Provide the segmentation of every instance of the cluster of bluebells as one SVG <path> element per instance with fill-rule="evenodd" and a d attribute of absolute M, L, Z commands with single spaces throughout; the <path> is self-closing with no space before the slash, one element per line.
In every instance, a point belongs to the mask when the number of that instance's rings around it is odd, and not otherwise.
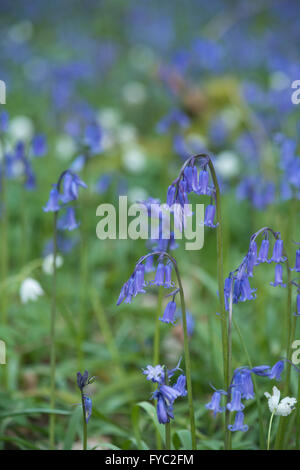
<path fill-rule="evenodd" d="M 169 187 L 167 193 L 167 205 L 170 207 L 174 206 L 175 207 L 174 211 L 179 210 L 179 219 L 182 220 L 185 214 L 187 215 L 185 206 L 189 204 L 188 194 L 193 193 L 199 195 L 208 195 L 211 199 L 210 204 L 207 205 L 205 210 L 204 225 L 213 228 L 217 226 L 214 221 L 216 211 L 216 207 L 214 203 L 215 199 L 215 188 L 210 182 L 210 175 L 208 169 L 208 157 L 203 156 L 200 160 L 200 169 L 199 173 L 196 164 L 196 157 L 192 157 L 183 168 L 178 177 Z"/>
<path fill-rule="evenodd" d="M 157 384 L 157 388 L 152 395 L 152 399 L 156 400 L 156 404 L 157 416 L 159 423 L 164 424 L 169 423 L 170 419 L 174 419 L 173 410 L 173 404 L 178 397 L 183 397 L 187 395 L 186 384 L 186 377 L 182 374 L 179 375 L 176 382 L 172 385 L 171 385 L 170 381 L 178 370 L 180 370 L 180 360 L 178 364 L 174 369 L 168 370 L 167 368 L 160 365 L 154 366 L 148 365 L 143 371 L 143 373 L 150 382 Z"/>
<path fill-rule="evenodd" d="M 154 260 L 157 253 L 152 254 L 154 255 L 147 255 L 141 258 L 136 265 L 133 273 L 123 286 L 120 293 L 117 303 L 119 306 L 123 301 L 126 303 L 131 303 L 133 297 L 136 297 L 137 294 L 146 292 L 144 288 L 151 285 L 161 286 L 165 288 L 171 288 L 175 286 L 172 280 L 172 264 L 168 259 L 165 263 L 164 257 L 164 253 L 159 253 L 156 269 L 154 266 Z M 154 280 L 148 281 L 145 280 L 145 273 L 155 271 L 155 276 Z"/>
<path fill-rule="evenodd" d="M 50 193 L 49 199 L 45 207 L 43 208 L 44 212 L 58 212 L 62 209 L 66 209 L 64 213 L 58 220 L 57 227 L 62 230 L 67 230 L 71 231 L 77 228 L 79 225 L 76 220 L 74 207 L 67 204 L 77 201 L 78 197 L 79 187 L 87 188 L 86 184 L 79 178 L 79 176 L 69 170 L 65 170 L 61 175 L 57 184 L 53 184 Z M 60 191 L 62 185 L 62 193 Z"/>
<path fill-rule="evenodd" d="M 4 146 L 3 159 L 0 170 L 7 179 L 15 179 L 21 177 L 24 179 L 24 186 L 28 191 L 36 189 L 36 179 L 30 157 L 43 157 L 47 151 L 47 144 L 45 136 L 41 134 L 36 134 L 29 143 L 28 148 L 23 140 L 18 140 L 14 145 L 11 150 L 7 150 L 4 144 L 4 138 L 2 142 Z M 4 136 L 7 132 L 9 128 L 9 117 L 7 111 L 2 111 L 0 115 L 0 135 Z"/>
<path fill-rule="evenodd" d="M 269 284 L 275 287 L 279 286 L 286 287 L 286 284 L 283 283 L 283 271 L 282 264 L 287 259 L 284 255 L 284 250 L 283 241 L 280 237 L 280 233 L 273 233 L 270 229 L 266 228 L 257 232 L 251 237 L 248 252 L 240 265 L 235 271 L 231 272 L 225 281 L 224 290 L 225 306 L 227 311 L 229 307 L 230 296 L 232 292 L 232 302 L 235 304 L 239 302 L 244 302 L 255 298 L 255 289 L 252 289 L 250 285 L 249 278 L 253 278 L 254 267 L 255 267 L 262 263 L 275 263 L 275 280 Z M 269 259 L 269 252 L 270 246 L 269 235 L 270 231 L 274 235 L 275 239 L 272 256 Z M 263 238 L 259 251 L 258 249 L 256 241 L 257 236 L 262 233 L 263 234 Z"/>
<path fill-rule="evenodd" d="M 81 392 L 82 398 L 84 402 L 85 412 L 85 418 L 87 424 L 92 414 L 92 399 L 84 392 L 84 388 L 95 380 L 95 377 L 89 377 L 88 371 L 86 369 L 85 371 L 82 375 L 79 371 L 77 374 L 77 385 Z"/>
<path fill-rule="evenodd" d="M 231 412 L 235 412 L 235 419 L 233 424 L 228 425 L 228 429 L 231 431 L 242 431 L 244 432 L 248 430 L 248 426 L 244 424 L 244 415 L 243 411 L 245 407 L 243 400 L 249 400 L 255 398 L 252 376 L 253 374 L 259 376 L 279 381 L 281 380 L 281 374 L 284 369 L 284 360 L 280 360 L 272 367 L 265 365 L 254 367 L 252 369 L 245 367 L 238 368 L 234 372 L 230 386 L 228 391 L 215 389 L 210 402 L 205 405 L 207 409 L 213 411 L 213 415 L 215 416 L 219 413 L 223 413 L 226 408 Z M 226 406 L 221 405 L 222 397 L 226 397 Z"/>

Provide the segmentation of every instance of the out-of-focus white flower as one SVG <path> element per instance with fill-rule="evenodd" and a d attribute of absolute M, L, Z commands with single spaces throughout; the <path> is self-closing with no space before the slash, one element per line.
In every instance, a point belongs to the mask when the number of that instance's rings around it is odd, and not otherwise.
<path fill-rule="evenodd" d="M 280 71 L 276 71 L 271 74 L 270 79 L 270 87 L 275 90 L 280 91 L 290 87 L 290 79 L 284 72 Z"/>
<path fill-rule="evenodd" d="M 147 199 L 148 195 L 145 189 L 144 189 L 140 187 L 134 187 L 128 190 L 128 198 L 129 202 L 134 203 L 143 201 Z"/>
<path fill-rule="evenodd" d="M 238 175 L 239 173 L 240 167 L 238 158 L 236 154 L 230 151 L 222 151 L 218 156 L 215 162 L 215 166 L 217 174 L 218 174 L 225 179 L 229 179 Z"/>
<path fill-rule="evenodd" d="M 137 138 L 137 130 L 135 126 L 131 124 L 121 124 L 117 129 L 117 138 L 120 144 L 125 145 L 131 144 L 131 145 L 135 143 Z"/>
<path fill-rule="evenodd" d="M 24 20 L 14 25 L 9 29 L 8 34 L 9 39 L 10 39 L 16 43 L 20 43 L 20 44 L 25 42 L 31 38 L 33 30 L 32 24 L 29 20 Z"/>
<path fill-rule="evenodd" d="M 20 287 L 20 296 L 22 303 L 27 303 L 27 302 L 32 300 L 33 301 L 37 300 L 39 296 L 43 296 L 44 292 L 42 288 L 38 282 L 35 279 L 31 278 L 26 278 L 22 283 Z"/>
<path fill-rule="evenodd" d="M 230 131 L 234 130 L 240 123 L 242 118 L 241 111 L 236 107 L 229 107 L 231 108 L 227 108 L 222 111 L 220 117 L 226 125 L 227 129 Z"/>
<path fill-rule="evenodd" d="M 130 51 L 129 58 L 132 66 L 136 69 L 145 72 L 149 71 L 155 66 L 156 58 L 154 51 L 150 48 L 146 46 L 138 44 L 132 47 Z"/>
<path fill-rule="evenodd" d="M 45 257 L 43 261 L 42 268 L 45 274 L 52 275 L 53 273 L 53 254 L 51 253 Z M 63 258 L 59 255 L 57 255 L 56 258 L 56 267 L 58 268 L 62 266 L 63 264 Z"/>
<path fill-rule="evenodd" d="M 268 405 L 271 413 L 274 413 L 275 415 L 282 416 L 288 416 L 293 410 L 297 402 L 296 398 L 291 397 L 287 397 L 283 398 L 280 402 L 280 392 L 276 386 L 274 386 L 273 389 L 273 395 L 271 395 L 267 392 L 266 391 L 264 395 L 267 397 L 268 401 Z"/>
<path fill-rule="evenodd" d="M 134 146 L 127 149 L 125 149 L 122 158 L 124 165 L 130 172 L 136 173 L 140 172 L 145 168 L 147 159 L 143 151 L 140 147 L 136 146 Z"/>
<path fill-rule="evenodd" d="M 17 116 L 13 118 L 12 118 L 9 125 L 9 133 L 13 140 L 28 140 L 32 138 L 34 131 L 34 127 L 31 119 L 25 116 Z"/>
<path fill-rule="evenodd" d="M 66 135 L 62 135 L 57 139 L 55 149 L 57 157 L 61 160 L 64 161 L 70 160 L 73 156 L 76 150 L 76 148 L 75 144 L 73 140 L 70 136 Z"/>
<path fill-rule="evenodd" d="M 145 102 L 147 95 L 145 86 L 141 83 L 132 81 L 124 85 L 122 89 L 122 96 L 125 102 L 126 102 L 131 105 L 137 105 L 142 104 Z"/>
<path fill-rule="evenodd" d="M 119 111 L 115 109 L 111 108 L 104 108 L 99 111 L 97 118 L 98 123 L 105 129 L 108 130 L 112 130 L 116 128 L 119 125 L 121 118 Z"/>

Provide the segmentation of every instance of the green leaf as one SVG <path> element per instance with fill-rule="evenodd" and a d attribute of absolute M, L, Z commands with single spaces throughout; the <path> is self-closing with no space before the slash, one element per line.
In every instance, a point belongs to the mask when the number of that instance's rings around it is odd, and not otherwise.
<path fill-rule="evenodd" d="M 151 404 L 147 402 L 140 402 L 135 406 L 138 406 L 145 410 L 148 415 L 151 419 L 155 427 L 158 431 L 160 434 L 163 441 L 164 443 L 165 441 L 165 430 L 164 425 L 159 423 L 157 419 L 156 411 L 155 407 Z"/>
<path fill-rule="evenodd" d="M 175 436 L 177 435 L 178 438 L 181 444 L 181 448 L 185 450 L 192 450 L 192 444 L 191 435 L 190 431 L 186 430 L 179 430 L 178 432 L 177 430 L 174 436 L 175 441 L 174 444 L 175 446 L 176 440 Z"/>
<path fill-rule="evenodd" d="M 79 428 L 79 424 L 82 418 L 82 408 L 78 405 L 73 412 L 70 417 L 66 434 L 64 441 L 63 451 L 64 450 L 70 450 L 75 439 L 76 434 Z"/>

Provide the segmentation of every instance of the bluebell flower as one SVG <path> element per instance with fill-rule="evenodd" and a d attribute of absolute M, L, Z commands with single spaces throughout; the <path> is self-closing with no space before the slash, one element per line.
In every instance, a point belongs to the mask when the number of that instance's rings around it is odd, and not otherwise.
<path fill-rule="evenodd" d="M 34 190 L 36 187 L 36 178 L 31 165 L 28 159 L 27 158 L 24 162 L 25 176 L 25 180 L 24 185 L 25 189 L 30 190 Z"/>
<path fill-rule="evenodd" d="M 205 195 L 209 193 L 208 189 L 209 179 L 209 174 L 206 170 L 202 170 L 199 174 L 199 182 L 197 192 L 197 194 L 201 195 Z"/>
<path fill-rule="evenodd" d="M 275 267 L 275 280 L 274 282 L 270 282 L 270 285 L 275 287 L 278 286 L 286 287 L 286 284 L 283 283 L 283 278 L 282 280 L 283 272 L 282 266 L 281 264 L 277 264 Z"/>
<path fill-rule="evenodd" d="M 176 307 L 177 307 L 175 302 L 173 301 L 172 301 L 168 303 L 166 307 L 162 318 L 159 320 L 165 323 L 169 323 L 174 324 L 175 322 L 175 317 Z"/>
<path fill-rule="evenodd" d="M 250 247 L 247 256 L 247 270 L 248 276 L 253 277 L 253 270 L 256 263 L 257 257 L 257 245 L 255 241 L 253 241 L 250 243 Z"/>
<path fill-rule="evenodd" d="M 231 395 L 231 403 L 230 401 L 227 405 L 227 409 L 231 412 L 236 411 L 241 411 L 243 410 L 245 406 L 242 404 L 241 399 L 242 398 L 241 391 L 237 388 L 233 388 Z"/>
<path fill-rule="evenodd" d="M 204 225 L 209 227 L 213 228 L 217 227 L 217 224 L 214 224 L 214 219 L 216 210 L 215 205 L 207 205 L 205 210 L 205 214 Z"/>
<path fill-rule="evenodd" d="M 205 405 L 206 408 L 213 411 L 214 416 L 216 416 L 217 413 L 221 413 L 224 412 L 225 408 L 225 407 L 220 405 L 221 401 L 223 395 L 228 395 L 226 394 L 228 393 L 223 390 L 215 390 L 215 391 L 212 396 L 211 401 Z"/>
<path fill-rule="evenodd" d="M 182 397 L 187 395 L 186 384 L 186 379 L 185 375 L 181 374 L 178 378 L 176 383 L 173 386 L 174 389 L 178 391 L 180 395 L 178 396 L 182 396 Z"/>
<path fill-rule="evenodd" d="M 291 269 L 293 271 L 300 272 L 300 249 L 297 249 L 296 254 L 296 256 L 295 267 Z"/>
<path fill-rule="evenodd" d="M 251 375 L 251 371 L 248 369 L 242 368 L 244 369 L 237 369 L 234 374 L 233 378 L 232 385 L 239 390 L 240 390 L 242 398 L 246 399 L 247 400 L 251 399 L 255 397 L 253 386 L 252 378 Z"/>
<path fill-rule="evenodd" d="M 143 374 L 147 376 L 147 380 L 150 380 L 155 383 L 162 383 L 164 379 L 164 368 L 160 365 L 158 365 L 154 367 L 150 365 L 149 365 L 144 369 L 143 370 Z"/>
<path fill-rule="evenodd" d="M 193 170 L 191 166 L 186 166 L 184 170 L 184 179 L 186 182 L 186 189 L 188 193 L 192 192 L 193 190 L 194 181 Z"/>
<path fill-rule="evenodd" d="M 134 297 L 139 293 L 145 293 L 144 286 L 144 280 L 145 266 L 142 264 L 138 264 L 136 267 L 134 272 L 131 276 L 129 280 L 124 284 L 121 290 L 117 303 L 119 306 L 123 301 L 126 303 L 130 303 L 133 297 Z"/>
<path fill-rule="evenodd" d="M 31 145 L 32 152 L 35 157 L 41 157 L 45 155 L 47 151 L 47 143 L 46 138 L 44 135 L 40 134 L 36 135 L 35 135 L 32 140 Z"/>
<path fill-rule="evenodd" d="M 187 310 L 186 314 L 187 332 L 189 337 L 191 337 L 193 334 L 195 326 L 195 321 L 193 315 L 189 312 Z M 181 324 L 183 328 L 183 326 L 182 319 L 181 320 Z M 180 316 L 182 317 L 182 312 Z"/>
<path fill-rule="evenodd" d="M 250 283 L 248 277 L 245 275 L 244 275 L 240 282 L 240 294 L 239 301 L 245 302 L 245 301 L 254 299 L 256 296 L 252 294 L 257 290 L 255 289 L 251 289 Z"/>
<path fill-rule="evenodd" d="M 45 207 L 43 208 L 44 212 L 50 212 L 48 211 L 55 212 L 59 211 L 60 207 L 61 207 L 59 203 L 59 194 L 58 189 L 56 184 L 53 184 L 50 193 L 49 199 Z"/>
<path fill-rule="evenodd" d="M 244 420 L 244 415 L 242 411 L 238 411 L 235 416 L 235 421 L 233 425 L 228 425 L 228 429 L 233 432 L 238 431 L 246 432 L 249 429 L 248 426 L 243 424 Z"/>
<path fill-rule="evenodd" d="M 63 230 L 67 230 L 71 231 L 79 227 L 79 223 L 77 223 L 75 216 L 75 211 L 73 207 L 67 207 L 65 214 L 59 219 L 57 225 L 58 229 Z"/>
<path fill-rule="evenodd" d="M 170 206 L 172 206 L 174 203 L 175 202 L 176 188 L 174 185 L 170 185 L 167 192 L 167 204 Z"/>
<path fill-rule="evenodd" d="M 287 258 L 283 256 L 283 240 L 279 239 L 276 239 L 275 243 L 274 243 L 272 259 L 271 257 L 270 261 L 277 263 L 284 262 L 286 259 Z"/>
<path fill-rule="evenodd" d="M 164 275 L 165 273 L 165 281 L 164 283 L 165 287 L 172 287 L 172 265 L 171 263 L 167 263 L 165 266 Z M 161 251 L 166 251 L 164 250 L 158 250 Z"/>
<path fill-rule="evenodd" d="M 298 293 L 297 296 L 296 302 L 296 306 L 297 312 L 294 313 L 295 316 L 300 316 L 300 293 Z"/>
<path fill-rule="evenodd" d="M 86 369 L 83 375 L 79 372 L 77 372 L 77 384 L 80 390 L 82 391 L 85 386 L 87 385 L 88 381 L 89 375 L 87 370 Z"/>
<path fill-rule="evenodd" d="M 83 397 L 85 408 L 85 417 L 86 423 L 88 423 L 92 413 L 92 399 L 86 395 L 83 395 Z"/>
<path fill-rule="evenodd" d="M 169 380 L 172 378 L 175 372 L 179 369 L 180 360 L 175 369 L 169 370 L 159 365 L 154 367 L 148 365 L 146 369 L 143 370 L 143 374 L 147 376 L 147 380 L 151 381 L 158 384 L 157 390 L 153 393 L 152 398 L 157 400 L 157 415 L 159 423 L 165 424 L 171 421 L 169 419 L 174 419 L 173 410 L 173 404 L 176 399 L 181 396 L 186 396 L 187 392 L 185 386 L 186 380 L 183 374 L 178 377 L 177 381 L 174 385 L 166 384 L 166 372 Z"/>
<path fill-rule="evenodd" d="M 153 256 L 150 256 L 146 259 L 145 264 L 145 272 L 147 273 L 155 271 L 154 262 Z"/>
<path fill-rule="evenodd" d="M 269 378 L 272 379 L 279 381 L 281 380 L 281 373 L 283 372 L 284 368 L 284 361 L 280 360 L 273 366 L 268 375 Z"/>
<path fill-rule="evenodd" d="M 270 366 L 266 365 L 260 365 L 262 366 L 257 366 L 252 368 L 251 371 L 252 372 L 256 375 L 264 377 L 268 377 L 269 375 L 270 370 Z"/>
<path fill-rule="evenodd" d="M 157 267 L 154 282 L 157 286 L 163 286 L 165 281 L 165 266 L 163 262 L 159 262 Z"/>
<path fill-rule="evenodd" d="M 83 155 L 78 155 L 74 160 L 70 166 L 70 170 L 75 173 L 80 172 L 82 171 L 85 165 L 86 161 L 86 157 Z"/>
<path fill-rule="evenodd" d="M 229 277 L 225 279 L 224 286 L 224 292 L 225 308 L 228 312 L 229 307 L 229 303 L 230 295 L 232 287 L 232 283 L 234 282 L 233 277 L 230 275 Z"/>
<path fill-rule="evenodd" d="M 67 170 L 63 178 L 63 192 L 61 196 L 60 197 L 61 201 L 66 204 L 77 199 L 78 199 L 78 189 L 80 186 L 84 188 L 87 188 L 87 186 L 76 174 L 71 172 Z"/>
<path fill-rule="evenodd" d="M 260 263 L 269 262 L 268 258 L 269 246 L 269 240 L 267 239 L 263 239 L 261 245 L 257 259 L 256 263 L 258 264 Z"/>

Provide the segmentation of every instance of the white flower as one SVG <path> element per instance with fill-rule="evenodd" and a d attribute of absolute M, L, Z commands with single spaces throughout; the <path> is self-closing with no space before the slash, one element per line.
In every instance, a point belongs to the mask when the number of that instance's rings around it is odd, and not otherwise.
<path fill-rule="evenodd" d="M 239 162 L 238 158 L 236 154 L 230 151 L 222 151 L 218 156 L 218 157 L 215 162 L 215 167 L 218 175 L 218 172 L 223 178 L 228 179 L 229 179 L 238 175 L 239 173 Z"/>
<path fill-rule="evenodd" d="M 98 116 L 97 120 L 102 127 L 106 130 L 112 130 L 116 128 L 119 125 L 121 118 L 119 111 L 113 108 L 105 108 L 100 110 Z"/>
<path fill-rule="evenodd" d="M 147 159 L 142 149 L 137 146 L 133 146 L 125 150 L 123 154 L 122 158 L 124 165 L 128 171 L 135 173 L 141 172 L 145 168 Z"/>
<path fill-rule="evenodd" d="M 273 389 L 273 395 L 271 395 L 267 392 L 266 391 L 264 395 L 267 397 L 268 401 L 268 405 L 271 413 L 275 412 L 274 413 L 275 415 L 282 416 L 288 416 L 293 410 L 297 402 L 296 398 L 291 397 L 287 397 L 283 398 L 280 402 L 280 392 L 276 386 L 274 386 Z"/>
<path fill-rule="evenodd" d="M 33 301 L 37 300 L 39 296 L 43 296 L 44 292 L 42 288 L 38 282 L 35 279 L 31 278 L 26 278 L 22 283 L 20 289 L 20 296 L 22 303 L 26 303 L 31 300 Z"/>
<path fill-rule="evenodd" d="M 141 83 L 132 81 L 133 82 L 129 82 L 123 86 L 122 92 L 122 96 L 125 102 L 126 102 L 131 105 L 137 105 L 142 104 L 145 102 L 147 95 L 145 86 Z"/>
<path fill-rule="evenodd" d="M 45 257 L 43 261 L 42 268 L 45 274 L 52 275 L 53 273 L 53 254 L 51 253 Z M 59 255 L 57 255 L 56 258 L 56 267 L 58 268 L 62 266 L 63 262 L 63 258 Z"/>
<path fill-rule="evenodd" d="M 57 140 L 55 146 L 56 153 L 58 158 L 62 161 L 66 161 L 70 160 L 73 156 L 76 150 L 76 146 L 73 140 L 70 136 L 66 135 L 61 135 Z"/>
<path fill-rule="evenodd" d="M 13 140 L 29 140 L 32 138 L 34 131 L 33 123 L 32 123 L 31 119 L 25 116 L 17 116 L 12 119 L 11 120 L 9 126 L 9 132 Z"/>

